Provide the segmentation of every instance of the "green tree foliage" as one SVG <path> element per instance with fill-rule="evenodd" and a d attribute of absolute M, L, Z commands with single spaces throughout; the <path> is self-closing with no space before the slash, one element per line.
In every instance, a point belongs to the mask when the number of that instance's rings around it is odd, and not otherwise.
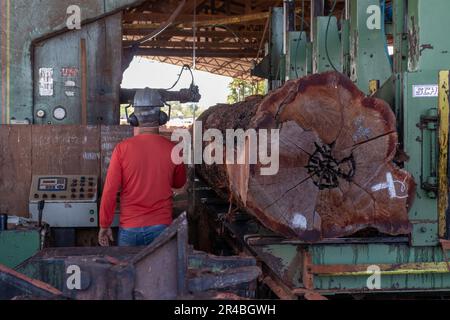
<path fill-rule="evenodd" d="M 251 82 L 243 80 L 238 79 L 234 79 L 229 85 L 230 93 L 228 97 L 227 102 L 231 104 L 243 101 L 248 97 L 254 95 L 264 95 L 266 92 L 266 86 L 264 81 L 253 81 Z"/>
<path fill-rule="evenodd" d="M 173 118 L 177 117 L 178 118 L 191 118 L 195 117 L 196 118 L 201 114 L 202 110 L 202 108 L 197 104 L 189 103 L 191 104 L 181 104 L 178 102 L 174 102 L 170 103 L 170 104 L 172 108 L 171 114 Z"/>

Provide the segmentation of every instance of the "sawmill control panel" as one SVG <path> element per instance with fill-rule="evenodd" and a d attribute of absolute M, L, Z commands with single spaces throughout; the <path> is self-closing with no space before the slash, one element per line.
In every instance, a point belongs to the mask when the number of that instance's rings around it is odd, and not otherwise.
<path fill-rule="evenodd" d="M 33 176 L 30 192 L 29 201 L 29 209 L 33 220 L 39 221 L 39 213 L 38 204 L 44 202 L 44 207 L 42 211 L 42 221 L 46 222 L 52 227 L 98 227 L 98 207 L 97 203 L 98 195 L 98 177 L 91 175 L 56 175 L 42 176 Z"/>

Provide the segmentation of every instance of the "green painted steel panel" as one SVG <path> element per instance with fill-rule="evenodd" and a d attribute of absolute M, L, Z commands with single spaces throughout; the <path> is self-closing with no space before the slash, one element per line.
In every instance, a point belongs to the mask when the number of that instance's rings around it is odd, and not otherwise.
<path fill-rule="evenodd" d="M 294 287 L 302 287 L 301 275 L 302 271 L 302 263 L 298 259 L 298 249 L 307 247 L 312 256 L 313 265 L 375 265 L 390 264 L 397 265 L 409 263 L 422 263 L 443 262 L 443 252 L 439 246 L 419 247 L 411 247 L 408 243 L 387 244 L 367 243 L 365 244 L 329 244 L 305 245 L 300 246 L 287 244 L 277 245 L 267 245 L 256 248 L 260 258 L 286 282 Z M 412 290 L 423 291 L 450 291 L 450 272 L 440 273 L 397 275 L 381 275 L 381 291 L 385 292 L 396 291 L 408 291 Z M 314 280 L 315 289 L 319 290 L 368 291 L 367 280 L 371 273 L 366 275 L 353 276 L 321 276 L 315 275 Z"/>
<path fill-rule="evenodd" d="M 328 265 L 333 264 L 370 264 L 374 265 L 381 264 L 396 264 L 429 262 L 443 262 L 443 255 L 440 247 L 412 247 L 407 244 L 383 245 L 385 244 L 372 244 L 344 245 L 319 245 L 310 247 L 312 254 L 314 264 Z M 385 291 L 400 290 L 445 290 L 450 291 L 450 273 L 436 274 L 430 274 L 419 275 L 415 274 L 405 275 L 381 275 L 381 290 Z M 367 276 L 315 276 L 315 283 L 316 288 L 322 290 L 367 290 L 367 280 L 370 275 L 369 272 Z"/>
<path fill-rule="evenodd" d="M 306 32 L 290 32 L 289 34 L 291 59 L 290 60 L 291 67 L 290 68 L 290 79 L 294 79 L 303 77 L 311 73 L 311 62 L 309 58 L 310 54 L 308 52 L 308 37 Z"/>
<path fill-rule="evenodd" d="M 392 76 L 392 70 L 386 46 L 386 36 L 383 31 L 383 28 L 375 29 L 369 29 L 368 24 L 368 20 L 372 15 L 369 6 L 380 6 L 379 0 L 351 0 L 350 5 L 350 14 L 351 18 L 350 29 L 350 42 L 351 68 L 350 77 L 365 94 L 369 94 L 369 81 L 378 79 L 380 84 L 384 83 Z M 381 24 L 385 23 L 383 17 L 381 17 Z"/>
<path fill-rule="evenodd" d="M 341 20 L 341 54 L 343 66 L 343 73 L 347 75 L 349 75 L 351 70 L 350 67 L 350 21 L 348 20 Z"/>
<path fill-rule="evenodd" d="M 313 73 L 320 73 L 333 70 L 332 63 L 337 70 L 337 71 L 342 72 L 341 45 L 336 17 L 325 17 L 315 17 L 316 22 L 314 25 L 314 41 L 312 45 L 313 49 Z M 326 41 L 327 39 L 328 57 L 326 51 Z"/>
<path fill-rule="evenodd" d="M 38 230 L 16 231 L 12 230 L 10 231 L 4 231 L 0 232 L 0 263 L 10 268 L 14 268 L 24 261 L 32 256 L 40 250 L 40 234 Z"/>
<path fill-rule="evenodd" d="M 409 48 L 408 63 L 409 71 L 430 70 L 446 70 L 450 69 L 450 42 L 448 39 L 448 30 L 450 30 L 450 21 L 447 16 L 450 11 L 450 1 L 446 0 L 410 0 L 408 3 L 408 20 Z"/>
<path fill-rule="evenodd" d="M 417 184 L 416 198 L 409 213 L 410 220 L 414 225 L 414 229 L 412 235 L 412 244 L 422 246 L 438 244 L 437 228 L 429 224 L 437 224 L 437 202 L 435 194 L 427 189 L 425 184 L 437 177 L 437 156 L 436 131 L 427 129 L 434 129 L 432 124 L 422 131 L 419 126 L 424 116 L 435 113 L 438 105 L 438 97 L 413 97 L 413 86 L 422 85 L 437 85 L 438 81 L 438 71 L 424 71 L 415 73 L 405 73 L 403 77 L 403 123 L 404 149 L 410 158 L 405 164 L 405 169 L 413 175 Z"/>
<path fill-rule="evenodd" d="M 408 55 L 407 26 L 405 18 L 404 19 L 406 13 L 405 2 L 407 0 L 397 0 L 392 2 L 393 8 L 393 14 L 394 56 L 394 73 L 399 74 L 407 71 L 408 61 Z"/>

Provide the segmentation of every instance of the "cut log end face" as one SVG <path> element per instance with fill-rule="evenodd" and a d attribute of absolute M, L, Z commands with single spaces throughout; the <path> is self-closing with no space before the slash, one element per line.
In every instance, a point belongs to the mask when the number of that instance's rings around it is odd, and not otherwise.
<path fill-rule="evenodd" d="M 365 97 L 349 79 L 338 73 L 331 72 L 288 82 L 281 88 L 268 95 L 255 109 L 249 127 L 273 129 L 280 129 L 279 170 L 276 175 L 268 176 L 261 175 L 262 165 L 257 164 L 245 170 L 229 167 L 227 174 L 232 193 L 246 192 L 245 196 L 237 193 L 234 198 L 245 199 L 245 207 L 267 227 L 287 237 L 313 242 L 326 238 L 349 236 L 363 229 L 372 228 L 382 233 L 393 235 L 407 234 L 412 230 L 407 214 L 415 193 L 414 179 L 409 173 L 396 167 L 393 162 L 398 142 L 395 117 L 389 106 L 381 100 Z M 241 170 L 233 174 L 232 170 Z"/>

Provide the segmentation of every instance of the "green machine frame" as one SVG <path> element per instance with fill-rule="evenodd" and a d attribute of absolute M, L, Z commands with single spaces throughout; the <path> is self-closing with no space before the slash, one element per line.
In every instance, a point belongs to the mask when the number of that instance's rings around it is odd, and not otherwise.
<path fill-rule="evenodd" d="M 414 229 L 408 237 L 398 238 L 347 239 L 329 239 L 321 243 L 311 244 L 285 240 L 260 233 L 241 233 L 243 247 L 261 259 L 269 274 L 281 281 L 267 281 L 268 285 L 279 292 L 284 290 L 283 297 L 305 295 L 311 298 L 340 293 L 354 293 L 429 292 L 450 294 L 450 266 L 448 257 L 450 253 L 448 207 L 448 165 L 450 44 L 446 32 L 450 27 L 448 16 L 450 0 L 435 0 L 432 4 L 425 0 L 395 0 L 391 2 L 392 22 L 385 20 L 385 0 L 347 0 L 345 17 L 338 23 L 335 17 L 320 16 L 314 18 L 312 40 L 300 37 L 298 30 L 290 34 L 290 79 L 330 70 L 328 55 L 338 71 L 343 72 L 364 92 L 386 100 L 392 107 L 398 119 L 398 129 L 401 145 L 409 159 L 401 165 L 413 175 L 417 184 L 416 198 L 409 214 Z M 388 54 L 387 39 L 388 34 L 392 35 L 394 51 L 392 61 Z M 378 287 L 372 289 L 369 283 L 374 275 L 379 276 L 380 282 Z M 377 13 L 381 22 L 380 27 L 369 24 L 369 19 L 376 18 Z M 271 51 L 271 61 L 287 60 Z M 325 38 L 327 39 L 328 56 L 326 52 Z M 278 32 L 271 36 L 282 37 Z"/>
<path fill-rule="evenodd" d="M 38 252 L 41 248 L 41 234 L 39 228 L 34 229 L 20 230 L 12 230 L 0 231 L 0 264 L 10 268 L 14 268 L 24 261 Z"/>

